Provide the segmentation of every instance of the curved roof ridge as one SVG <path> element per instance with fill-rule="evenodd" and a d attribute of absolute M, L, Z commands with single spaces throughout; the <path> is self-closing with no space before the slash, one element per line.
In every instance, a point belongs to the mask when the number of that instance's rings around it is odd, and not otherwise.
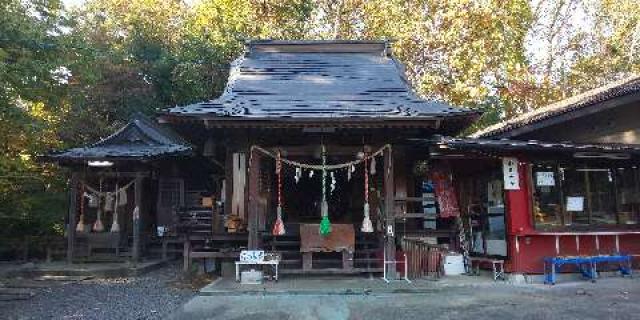
<path fill-rule="evenodd" d="M 174 116 L 227 119 L 277 120 L 286 118 L 325 119 L 333 118 L 384 119 L 397 119 L 418 120 L 459 116 L 468 117 L 468 123 L 478 116 L 478 111 L 449 105 L 444 102 L 418 96 L 406 78 L 401 64 L 390 53 L 387 41 L 313 41 L 307 42 L 267 41 L 263 42 L 252 42 L 247 51 L 232 63 L 228 82 L 222 95 L 216 99 L 184 106 L 171 107 L 167 113 Z M 266 46 L 296 46 L 301 43 L 311 45 L 314 50 L 253 50 L 262 43 Z M 338 47 L 327 50 L 326 45 Z M 351 48 L 365 44 L 372 46 Z"/>

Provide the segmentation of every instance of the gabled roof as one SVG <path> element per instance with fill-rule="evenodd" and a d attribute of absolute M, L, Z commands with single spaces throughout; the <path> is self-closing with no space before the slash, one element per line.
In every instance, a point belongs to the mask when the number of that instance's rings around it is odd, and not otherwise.
<path fill-rule="evenodd" d="M 55 161 L 78 161 L 101 160 L 132 160 L 155 159 L 167 156 L 185 155 L 189 154 L 192 150 L 191 146 L 180 137 L 168 128 L 163 127 L 149 119 L 141 115 L 136 115 L 129 123 L 108 137 L 96 143 L 83 147 L 74 148 L 59 152 L 55 152 L 43 158 Z"/>
<path fill-rule="evenodd" d="M 602 102 L 612 99 L 628 95 L 640 93 L 640 75 L 635 75 L 583 93 L 521 115 L 512 119 L 508 120 L 486 128 L 475 133 L 471 137 L 479 138 L 484 137 L 497 137 L 509 135 L 510 132 L 523 127 L 555 118 L 559 116 L 578 111 L 595 106 Z"/>
<path fill-rule="evenodd" d="M 337 119 L 406 119 L 415 120 L 461 116 L 468 117 L 470 122 L 478 116 L 477 111 L 451 106 L 446 103 L 418 98 L 404 77 L 402 66 L 391 56 L 389 43 L 384 41 L 253 41 L 248 44 L 246 53 L 232 64 L 228 84 L 222 96 L 213 100 L 169 109 L 167 114 L 171 116 L 196 117 L 202 119 L 275 120 L 291 118 L 324 120 Z"/>

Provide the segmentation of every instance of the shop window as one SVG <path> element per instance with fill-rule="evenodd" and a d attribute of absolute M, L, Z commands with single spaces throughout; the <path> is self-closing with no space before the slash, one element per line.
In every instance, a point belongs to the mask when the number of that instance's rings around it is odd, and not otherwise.
<path fill-rule="evenodd" d="M 552 163 L 548 164 L 537 164 L 533 166 L 532 171 L 534 208 L 533 206 L 534 219 L 536 226 L 544 227 L 547 226 L 562 226 L 562 209 L 560 183 L 558 180 L 558 174 L 556 165 Z"/>
<path fill-rule="evenodd" d="M 561 163 L 547 162 L 540 162 L 532 165 L 531 173 L 532 181 L 533 208 L 532 209 L 535 226 L 539 228 L 594 226 L 621 225 L 631 225 L 640 224 L 640 169 L 631 166 L 612 168 L 602 165 L 583 163 L 569 165 Z"/>

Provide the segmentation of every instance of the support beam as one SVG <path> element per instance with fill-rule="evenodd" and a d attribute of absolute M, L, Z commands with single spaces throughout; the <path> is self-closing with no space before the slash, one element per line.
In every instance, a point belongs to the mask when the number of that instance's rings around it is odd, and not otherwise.
<path fill-rule="evenodd" d="M 393 158 L 392 153 L 388 148 L 384 153 L 384 184 L 385 218 L 385 252 L 387 261 L 395 261 L 396 250 L 395 237 L 396 232 L 394 214 L 395 216 L 395 186 L 393 166 Z M 390 265 L 390 267 L 387 271 L 386 278 L 391 279 L 397 278 L 395 265 Z M 390 227 L 393 234 L 389 234 L 389 229 Z"/>
<path fill-rule="evenodd" d="M 138 262 L 140 257 L 140 230 L 142 221 L 141 217 L 143 216 L 142 211 L 142 200 L 143 176 L 138 174 L 135 179 L 134 185 L 135 199 L 135 206 L 133 214 L 133 236 L 132 257 L 132 261 L 134 264 Z"/>
<path fill-rule="evenodd" d="M 249 154 L 248 181 L 248 228 L 249 236 L 248 243 L 249 249 L 257 249 L 260 247 L 259 226 L 258 218 L 259 220 L 259 192 L 260 166 L 260 155 L 254 152 L 253 154 Z"/>
<path fill-rule="evenodd" d="M 75 245 L 76 231 L 76 226 L 77 222 L 76 218 L 77 212 L 77 199 L 78 194 L 77 189 L 78 189 L 79 173 L 73 171 L 71 178 L 69 186 L 69 204 L 67 234 L 67 261 L 69 264 L 73 263 L 73 258 Z"/>

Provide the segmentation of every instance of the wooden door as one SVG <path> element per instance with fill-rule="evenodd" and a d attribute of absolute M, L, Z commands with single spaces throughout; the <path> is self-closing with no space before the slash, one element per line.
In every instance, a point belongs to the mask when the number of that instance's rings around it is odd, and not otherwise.
<path fill-rule="evenodd" d="M 158 184 L 157 214 L 156 212 L 157 221 L 156 222 L 158 226 L 173 226 L 177 221 L 175 215 L 176 209 L 184 205 L 184 180 L 180 178 L 160 178 Z"/>

